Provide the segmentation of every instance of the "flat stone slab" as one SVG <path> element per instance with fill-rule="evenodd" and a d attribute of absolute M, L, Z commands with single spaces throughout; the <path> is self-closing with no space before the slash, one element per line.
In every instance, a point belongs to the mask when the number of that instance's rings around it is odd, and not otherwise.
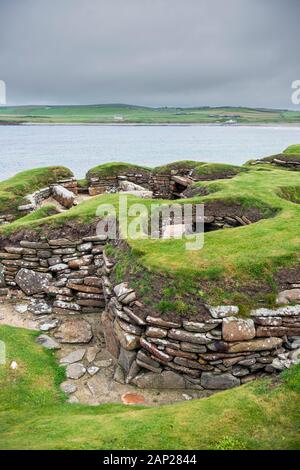
<path fill-rule="evenodd" d="M 15 281 L 22 291 L 27 295 L 31 295 L 46 292 L 51 282 L 52 278 L 51 274 L 38 272 L 24 268 L 21 268 L 15 277 Z"/>
<path fill-rule="evenodd" d="M 60 360 L 60 364 L 70 364 L 81 361 L 85 355 L 86 349 L 78 349 L 74 351 L 73 351 L 66 356 L 62 357 Z"/>
<path fill-rule="evenodd" d="M 47 335 L 42 334 L 36 339 L 36 343 L 40 344 L 41 345 L 47 349 L 53 350 L 60 349 L 60 345 L 52 338 Z"/>
<path fill-rule="evenodd" d="M 65 343 L 88 343 L 92 339 L 93 335 L 91 326 L 86 320 L 77 318 L 75 319 L 66 319 L 59 327 L 56 331 L 54 335 L 60 342 Z"/>
<path fill-rule="evenodd" d="M 83 364 L 79 363 L 75 363 L 73 364 L 69 364 L 66 369 L 66 374 L 69 379 L 74 379 L 76 380 L 80 378 L 86 373 L 86 369 Z"/>

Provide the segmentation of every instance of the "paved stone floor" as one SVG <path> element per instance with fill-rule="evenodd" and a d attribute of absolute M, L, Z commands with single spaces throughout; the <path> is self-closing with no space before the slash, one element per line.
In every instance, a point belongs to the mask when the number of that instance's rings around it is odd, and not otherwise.
<path fill-rule="evenodd" d="M 168 404 L 207 396 L 211 393 L 194 390 L 144 390 L 131 385 L 119 383 L 113 380 L 115 365 L 115 361 L 105 349 L 100 329 L 97 337 L 92 344 L 61 344 L 61 348 L 56 352 L 58 361 L 70 354 L 81 349 L 85 350 L 84 359 L 75 362 L 82 364 L 86 370 L 80 379 L 73 379 L 69 378 L 63 383 L 63 387 L 69 390 L 69 394 L 68 401 L 72 403 L 81 403 L 91 405 L 97 405 L 107 403 L 123 403 L 128 404 L 135 403 L 147 406 L 154 406 Z M 21 298 L 16 301 L 11 302 L 5 301 L 0 301 L 0 324 L 30 329 L 39 330 L 41 322 L 45 321 L 45 317 L 49 321 L 53 316 L 35 316 L 31 313 L 27 312 L 28 299 Z M 93 375 L 89 374 L 90 367 L 98 368 L 97 372 Z M 49 334 L 49 332 L 40 332 L 42 333 Z M 96 319 L 90 319 L 94 322 Z"/>

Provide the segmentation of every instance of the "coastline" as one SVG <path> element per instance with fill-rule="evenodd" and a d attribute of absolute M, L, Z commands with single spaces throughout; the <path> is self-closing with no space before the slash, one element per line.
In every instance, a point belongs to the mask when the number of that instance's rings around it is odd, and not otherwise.
<path fill-rule="evenodd" d="M 10 122 L 0 122 L 0 127 L 15 126 L 85 126 L 97 126 L 104 127 L 102 126 L 117 127 L 187 127 L 193 126 L 210 127 L 269 127 L 274 128 L 279 127 L 283 127 L 300 128 L 300 123 L 288 123 L 284 122 L 272 123 L 238 123 L 234 124 L 216 123 L 201 123 L 197 122 L 193 123 L 189 122 L 190 123 L 146 123 L 148 122 L 140 123 L 123 123 L 105 122 L 101 123 L 81 122 L 82 123 L 66 122 L 61 123 L 59 122 Z"/>

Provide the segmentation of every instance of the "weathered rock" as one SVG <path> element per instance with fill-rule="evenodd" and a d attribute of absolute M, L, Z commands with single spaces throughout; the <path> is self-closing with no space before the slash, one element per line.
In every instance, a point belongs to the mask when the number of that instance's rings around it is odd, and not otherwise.
<path fill-rule="evenodd" d="M 98 294 L 103 292 L 102 288 L 87 285 L 83 284 L 79 284 L 75 282 L 69 281 L 67 283 L 67 287 L 76 291 L 88 293 L 93 293 Z"/>
<path fill-rule="evenodd" d="M 236 386 L 240 385 L 240 380 L 232 375 L 227 373 L 223 374 L 216 375 L 210 372 L 203 372 L 201 378 L 201 384 L 205 389 L 216 390 L 223 390 L 235 387 Z"/>
<path fill-rule="evenodd" d="M 98 346 L 90 346 L 86 351 L 86 358 L 89 363 L 94 361 L 97 355 L 100 350 Z"/>
<path fill-rule="evenodd" d="M 14 306 L 14 310 L 18 313 L 22 314 L 28 311 L 28 306 L 29 308 L 28 304 L 24 303 L 19 303 Z"/>
<path fill-rule="evenodd" d="M 61 205 L 68 209 L 72 207 L 74 205 L 75 197 L 74 193 L 70 191 L 63 186 L 59 185 L 53 185 L 52 188 L 52 194 L 53 198 L 57 200 Z"/>
<path fill-rule="evenodd" d="M 105 340 L 106 348 L 110 354 L 116 358 L 117 359 L 119 355 L 119 350 L 120 346 L 113 326 L 113 322 L 110 317 L 108 312 L 104 312 L 101 317 L 101 321 L 103 329 Z"/>
<path fill-rule="evenodd" d="M 53 350 L 60 349 L 60 345 L 52 338 L 47 335 L 43 334 L 36 339 L 36 343 L 40 344 L 41 345 L 47 349 Z"/>
<path fill-rule="evenodd" d="M 60 263 L 60 264 L 53 265 L 49 267 L 49 271 L 56 273 L 68 269 L 68 265 L 64 263 Z"/>
<path fill-rule="evenodd" d="M 43 300 L 39 300 L 37 301 L 33 301 L 28 307 L 28 311 L 34 314 L 35 315 L 44 315 L 51 314 L 52 312 L 52 306 L 47 302 Z"/>
<path fill-rule="evenodd" d="M 83 256 L 83 257 L 75 259 L 68 261 L 68 264 L 69 268 L 76 270 L 81 268 L 81 267 L 90 265 L 92 261 L 92 257 L 90 256 Z"/>
<path fill-rule="evenodd" d="M 59 247 L 66 247 L 70 246 L 73 247 L 81 243 L 81 240 L 79 240 L 73 241 L 66 238 L 60 238 L 62 239 L 57 239 L 49 240 L 49 242 L 48 242 L 50 246 Z"/>
<path fill-rule="evenodd" d="M 123 283 L 119 284 L 114 287 L 114 291 L 118 299 L 118 301 L 126 305 L 132 302 L 136 299 L 136 295 L 133 289 L 128 288 L 128 284 L 126 283 Z"/>
<path fill-rule="evenodd" d="M 191 369 L 204 370 L 211 370 L 214 368 L 211 366 L 209 366 L 205 364 L 200 364 L 199 362 L 185 358 L 179 357 L 175 357 L 174 362 L 175 364 Z"/>
<path fill-rule="evenodd" d="M 53 307 L 57 307 L 61 309 L 73 310 L 78 312 L 82 309 L 81 308 L 77 303 L 71 302 L 66 302 L 58 300 L 57 300 L 53 302 Z"/>
<path fill-rule="evenodd" d="M 113 360 L 111 359 L 103 359 L 101 360 L 97 360 L 99 361 L 95 362 L 95 365 L 100 368 L 108 368 L 112 366 L 113 364 Z"/>
<path fill-rule="evenodd" d="M 46 242 L 39 242 L 23 240 L 20 242 L 20 246 L 24 248 L 35 249 L 41 249 L 39 250 L 49 249 L 49 244 Z"/>
<path fill-rule="evenodd" d="M 181 322 L 173 322 L 164 320 L 159 317 L 146 316 L 146 322 L 152 325 L 154 325 L 160 327 L 169 329 L 170 328 L 180 328 L 181 326 Z"/>
<path fill-rule="evenodd" d="M 51 330 L 57 327 L 57 326 L 59 322 L 57 319 L 53 319 L 52 321 L 44 322 L 40 323 L 39 327 L 40 331 L 44 331 L 46 332 Z"/>
<path fill-rule="evenodd" d="M 127 322 L 120 319 L 117 319 L 116 322 L 118 322 L 120 327 L 125 331 L 128 333 L 133 334 L 137 336 L 140 336 L 142 332 L 142 330 L 139 326 L 128 323 Z"/>
<path fill-rule="evenodd" d="M 127 375 L 125 382 L 128 384 L 132 382 L 134 378 L 138 375 L 141 369 L 141 368 L 137 363 L 137 361 L 133 361 L 133 362 Z"/>
<path fill-rule="evenodd" d="M 125 313 L 130 319 L 135 324 L 136 324 L 140 326 L 144 326 L 146 323 L 143 318 L 142 318 L 137 314 L 127 307 L 125 306 L 124 305 L 123 310 Z"/>
<path fill-rule="evenodd" d="M 182 329 L 171 329 L 168 333 L 168 337 L 172 339 L 184 342 L 186 342 L 205 345 L 209 343 L 211 341 L 204 335 L 206 334 L 188 332 Z"/>
<path fill-rule="evenodd" d="M 159 350 L 155 345 L 150 343 L 146 340 L 144 338 L 140 338 L 140 345 L 151 354 L 163 362 L 168 362 L 172 360 L 172 357 L 169 355 Z"/>
<path fill-rule="evenodd" d="M 228 317 L 223 319 L 222 327 L 222 331 L 223 339 L 227 341 L 239 341 L 250 340 L 255 337 L 255 330 L 254 321 L 251 319 L 239 319 L 235 317 Z"/>
<path fill-rule="evenodd" d="M 181 342 L 180 344 L 180 348 L 184 351 L 194 353 L 205 353 L 206 351 L 206 347 L 203 345 L 196 344 L 192 344 L 188 342 Z"/>
<path fill-rule="evenodd" d="M 149 372 L 140 374 L 135 377 L 132 381 L 137 387 L 141 388 L 164 389 L 185 389 L 185 380 L 183 376 L 172 371 L 164 371 L 160 374 Z"/>
<path fill-rule="evenodd" d="M 91 326 L 86 320 L 82 319 L 70 319 L 65 319 L 53 335 L 63 343 L 88 343 L 92 339 L 93 335 Z"/>
<path fill-rule="evenodd" d="M 97 287 L 102 287 L 102 279 L 98 277 L 94 276 L 87 276 L 89 277 L 85 277 L 84 282 L 85 285 Z"/>
<path fill-rule="evenodd" d="M 88 242 L 84 243 L 77 245 L 77 250 L 81 252 L 84 252 L 91 251 L 93 247 L 93 244 L 91 242 Z"/>
<path fill-rule="evenodd" d="M 86 368 L 80 363 L 72 363 L 74 364 L 69 364 L 66 369 L 66 374 L 69 379 L 78 379 L 82 377 L 86 372 Z"/>
<path fill-rule="evenodd" d="M 258 317 L 254 317 L 254 320 L 256 325 L 267 326 L 281 326 L 283 321 L 282 317 L 261 317 L 263 318 Z"/>
<path fill-rule="evenodd" d="M 279 293 L 277 299 L 276 298 L 276 303 L 280 305 L 285 305 L 291 303 L 296 303 L 300 301 L 300 289 L 289 289 L 291 290 L 286 290 Z"/>
<path fill-rule="evenodd" d="M 298 335 L 300 334 L 300 327 L 295 328 L 291 325 L 290 327 L 280 326 L 282 327 L 276 327 L 270 326 L 268 327 L 260 326 L 257 328 L 256 335 L 259 337 L 264 337 L 277 336 L 281 337 L 287 335 L 287 336 Z"/>
<path fill-rule="evenodd" d="M 146 330 L 146 336 L 156 338 L 165 338 L 167 335 L 168 331 L 161 328 L 155 327 L 148 327 Z"/>
<path fill-rule="evenodd" d="M 159 362 L 156 361 L 146 354 L 143 350 L 139 350 L 137 354 L 137 361 L 142 363 L 141 367 L 145 367 L 154 372 L 156 372 L 161 371 Z"/>
<path fill-rule="evenodd" d="M 126 373 L 128 373 L 132 364 L 136 357 L 136 352 L 134 351 L 129 351 L 121 347 L 120 350 L 119 358 L 118 359 L 118 363 L 123 369 Z"/>
<path fill-rule="evenodd" d="M 17 284 L 26 295 L 31 295 L 46 292 L 52 280 L 52 276 L 47 273 L 42 273 L 30 270 L 25 268 L 21 268 L 15 278 Z"/>
<path fill-rule="evenodd" d="M 100 369 L 99 367 L 95 366 L 92 366 L 88 367 L 87 371 L 90 376 L 95 376 L 93 375 L 97 374 Z"/>
<path fill-rule="evenodd" d="M 60 385 L 60 389 L 65 393 L 67 394 L 71 394 L 77 391 L 77 386 L 71 382 L 65 381 Z"/>
<path fill-rule="evenodd" d="M 273 309 L 262 308 L 254 310 L 251 312 L 251 316 L 258 317 L 288 317 L 299 316 L 300 314 L 300 305 L 294 305 L 296 306 L 292 306 L 282 307 L 277 309 L 271 310 Z"/>
<path fill-rule="evenodd" d="M 125 383 L 125 376 L 123 368 L 121 366 L 117 365 L 117 367 L 116 367 L 113 379 L 118 383 L 123 384 Z"/>
<path fill-rule="evenodd" d="M 60 359 L 60 363 L 63 364 L 70 364 L 81 361 L 85 355 L 86 349 L 78 349 L 74 351 L 73 351 L 66 356 Z"/>
<path fill-rule="evenodd" d="M 233 343 L 228 346 L 228 352 L 232 353 L 246 351 L 260 351 L 269 350 L 273 349 L 278 348 L 282 345 L 283 340 L 279 338 L 269 337 L 270 338 L 259 339 L 255 339 L 248 341 Z"/>
<path fill-rule="evenodd" d="M 188 331 L 190 332 L 194 332 L 203 333 L 210 331 L 217 327 L 221 322 L 221 320 L 215 319 L 216 320 L 212 320 L 209 322 L 199 322 L 183 321 L 183 328 Z"/>
<path fill-rule="evenodd" d="M 217 319 L 222 318 L 233 316 L 237 315 L 239 312 L 239 308 L 236 306 L 217 306 L 215 307 L 210 307 L 209 310 L 212 317 Z"/>
<path fill-rule="evenodd" d="M 118 321 L 114 321 L 114 332 L 120 343 L 123 348 L 130 351 L 138 348 L 140 343 L 140 337 L 133 334 L 127 332 L 122 329 Z"/>
<path fill-rule="evenodd" d="M 174 349 L 169 347 L 166 347 L 165 352 L 170 355 L 174 357 L 180 357 L 193 360 L 197 360 L 197 354 L 191 352 L 187 352 L 179 350 Z"/>

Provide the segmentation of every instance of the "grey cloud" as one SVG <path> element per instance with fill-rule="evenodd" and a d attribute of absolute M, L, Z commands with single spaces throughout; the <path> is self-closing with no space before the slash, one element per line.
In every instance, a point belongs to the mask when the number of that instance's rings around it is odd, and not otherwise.
<path fill-rule="evenodd" d="M 300 34 L 298 23 L 300 15 L 300 0 L 84 0 L 0 0 L 0 78 L 6 81 L 9 104 L 47 103 L 51 104 L 74 103 L 98 103 L 125 102 L 150 105 L 236 105 L 290 107 L 291 82 L 300 78 L 299 52 Z"/>

